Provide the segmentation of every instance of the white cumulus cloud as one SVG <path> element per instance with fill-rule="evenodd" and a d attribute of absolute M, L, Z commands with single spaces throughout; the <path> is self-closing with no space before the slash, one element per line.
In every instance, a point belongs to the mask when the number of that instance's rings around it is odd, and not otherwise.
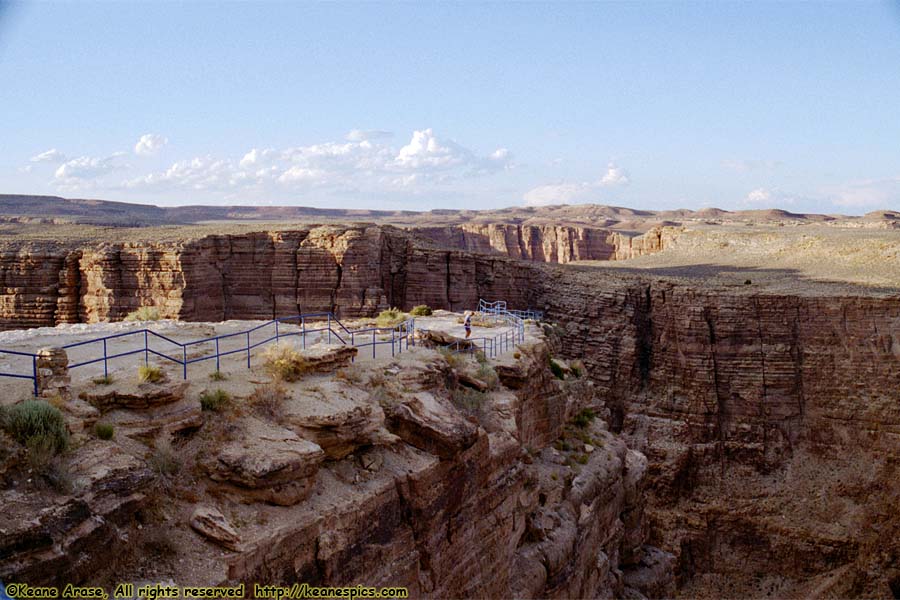
<path fill-rule="evenodd" d="M 56 163 L 60 163 L 67 160 L 66 155 L 54 148 L 53 148 L 30 158 L 30 162 L 39 163 L 37 162 Z"/>
<path fill-rule="evenodd" d="M 626 171 L 611 162 L 607 166 L 606 170 L 597 180 L 577 183 L 563 182 L 538 186 L 525 193 L 523 198 L 527 206 L 541 206 L 557 204 L 580 203 L 596 200 L 605 188 L 623 187 L 630 183 L 630 179 Z"/>
<path fill-rule="evenodd" d="M 117 153 L 110 156 L 102 158 L 96 157 L 79 157 L 68 161 L 62 164 L 55 172 L 54 177 L 58 180 L 70 180 L 77 179 L 84 180 L 93 179 L 110 173 L 125 166 L 118 162 L 122 155 L 121 153 Z"/>
<path fill-rule="evenodd" d="M 168 143 L 168 139 L 162 135 L 154 134 L 143 134 L 134 147 L 135 154 L 145 156 L 154 155 Z"/>
<path fill-rule="evenodd" d="M 430 129 L 413 132 L 410 142 L 398 149 L 378 140 L 385 132 L 352 131 L 345 141 L 333 141 L 282 149 L 268 148 L 253 148 L 242 155 L 240 159 L 203 157 L 175 163 L 167 170 L 132 178 L 123 184 L 130 188 L 177 189 L 217 189 L 233 192 L 249 189 L 258 189 L 271 192 L 326 188 L 380 191 L 402 189 L 410 190 L 431 184 L 439 184 L 459 179 L 484 175 L 510 167 L 512 156 L 508 149 L 499 148 L 487 156 L 481 156 L 453 141 L 440 138 Z"/>
<path fill-rule="evenodd" d="M 345 137 L 347 140 L 356 142 L 368 140 L 372 140 L 389 138 L 393 136 L 393 132 L 382 130 L 370 130 L 352 129 Z"/>

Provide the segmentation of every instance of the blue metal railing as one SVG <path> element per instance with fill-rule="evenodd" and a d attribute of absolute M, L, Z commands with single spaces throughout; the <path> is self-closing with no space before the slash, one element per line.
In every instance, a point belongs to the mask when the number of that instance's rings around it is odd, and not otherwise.
<path fill-rule="evenodd" d="M 37 396 L 38 392 L 37 365 L 37 355 L 32 353 L 0 349 L 0 354 L 5 354 L 9 355 L 25 357 L 30 359 L 30 369 L 28 373 L 18 373 L 0 372 L 0 377 L 6 377 L 24 379 L 30 379 L 33 383 L 33 387 L 34 395 Z"/>
<path fill-rule="evenodd" d="M 501 332 L 489 337 L 481 337 L 458 340 L 443 347 L 445 349 L 453 353 L 482 351 L 486 357 L 495 357 L 509 350 L 515 345 L 524 341 L 524 319 L 540 320 L 544 314 L 540 311 L 526 310 L 528 311 L 508 310 L 506 301 L 501 300 L 493 302 L 488 302 L 479 298 L 478 313 L 496 318 L 505 322 L 507 326 Z"/>
<path fill-rule="evenodd" d="M 181 342 L 146 328 L 100 337 L 65 345 L 62 349 L 89 348 L 99 345 L 98 351 L 82 360 L 69 363 L 68 368 L 72 369 L 102 363 L 104 376 L 109 376 L 109 362 L 114 359 L 143 354 L 145 364 L 149 364 L 151 355 L 181 366 L 183 379 L 187 379 L 189 365 L 202 362 L 215 360 L 216 370 L 220 369 L 222 357 L 238 354 L 246 354 L 247 368 L 251 367 L 252 351 L 260 346 L 294 336 L 300 336 L 303 349 L 307 347 L 307 336 L 311 334 L 326 334 L 328 343 L 334 342 L 358 348 L 372 347 L 372 357 L 376 358 L 377 346 L 391 344 L 391 357 L 414 344 L 415 321 L 412 317 L 394 326 L 365 328 L 350 330 L 330 312 L 304 314 L 274 319 L 246 330 L 185 342 Z M 6 354 L 31 358 L 31 374 L 0 372 L 0 376 L 33 380 L 34 395 L 38 395 L 37 354 L 0 349 L 0 355 Z M 110 353 L 110 341 L 137 337 L 138 347 L 127 350 Z M 201 348 L 208 344 L 213 352 L 207 355 L 188 357 L 188 348 Z M 263 339 L 253 340 L 251 335 L 265 330 Z M 235 340 L 241 342 L 235 347 L 223 349 L 223 341 L 234 347 Z M 294 325 L 285 331 L 284 325 Z"/>

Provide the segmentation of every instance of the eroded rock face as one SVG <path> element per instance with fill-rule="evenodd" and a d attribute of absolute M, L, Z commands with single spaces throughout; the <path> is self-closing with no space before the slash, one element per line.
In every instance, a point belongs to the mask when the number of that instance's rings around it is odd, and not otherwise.
<path fill-rule="evenodd" d="M 499 254 L 517 259 L 536 262 L 561 263 L 588 260 L 620 260 L 661 251 L 665 245 L 677 236 L 677 229 L 672 227 L 655 227 L 643 235 L 631 236 L 612 230 L 593 227 L 560 225 L 521 225 L 506 223 L 470 223 L 456 226 L 415 228 L 415 233 L 430 240 L 440 246 L 477 253 Z"/>
<path fill-rule="evenodd" d="M 417 245 L 409 234 L 388 226 L 360 225 L 356 226 L 324 226 L 291 231 L 209 236 L 192 241 L 164 243 L 105 243 L 96 247 L 11 247 L 0 254 L 0 328 L 16 328 L 121 319 L 141 306 L 155 306 L 162 317 L 196 321 L 217 321 L 231 319 L 262 319 L 330 311 L 345 318 L 372 316 L 388 306 L 408 307 L 424 303 L 436 308 L 467 309 L 477 305 L 478 297 L 505 298 L 517 305 L 528 306 L 530 272 L 525 265 L 498 257 Z"/>
<path fill-rule="evenodd" d="M 702 290 L 685 284 L 618 280 L 588 281 L 575 276 L 546 289 L 545 303 L 550 319 L 560 322 L 561 347 L 568 356 L 582 358 L 610 413 L 610 425 L 649 458 L 647 488 L 652 542 L 676 554 L 682 585 L 711 573 L 707 583 L 723 594 L 794 593 L 800 583 L 846 568 L 854 562 L 856 538 L 869 538 L 854 524 L 877 505 L 849 493 L 853 488 L 829 482 L 834 471 L 845 481 L 859 479 L 859 485 L 898 490 L 875 471 L 897 459 L 900 446 L 900 405 L 897 401 L 896 374 L 900 304 L 895 298 L 756 294 L 749 291 Z M 888 576 L 873 568 L 854 566 L 874 588 L 847 587 L 838 593 L 852 595 L 868 589 L 887 589 Z M 867 559 L 880 564 L 879 555 L 900 552 L 884 533 L 867 542 L 884 548 Z M 842 509 L 819 515 L 815 500 L 826 488 Z M 755 572 L 775 573 L 784 580 L 776 584 L 754 577 Z M 855 462 L 875 465 L 861 472 Z M 706 593 L 706 588 L 688 588 L 689 593 Z M 829 521 L 840 521 L 837 532 Z"/>
<path fill-rule="evenodd" d="M 0 577 L 3 581 L 38 582 L 47 585 L 64 585 L 102 567 L 113 553 L 123 550 L 127 542 L 120 534 L 121 529 L 131 525 L 136 511 L 144 505 L 146 498 L 142 492 L 151 480 L 151 473 L 142 462 L 109 443 L 94 441 L 80 448 L 69 467 L 72 480 L 73 493 L 48 500 L 29 496 L 15 489 L 0 489 L 0 502 L 4 508 L 0 513 Z M 35 503 L 44 504 L 39 511 L 34 511 Z"/>

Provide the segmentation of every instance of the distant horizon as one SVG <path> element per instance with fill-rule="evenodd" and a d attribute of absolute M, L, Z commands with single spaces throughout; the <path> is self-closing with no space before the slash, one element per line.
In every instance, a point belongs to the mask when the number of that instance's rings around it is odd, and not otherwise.
<path fill-rule="evenodd" d="M 744 3 L 296 3 L 0 2 L 0 189 L 48 195 L 95 197 L 158 205 L 273 205 L 396 210 L 465 209 L 588 203 L 642 207 L 656 211 L 716 207 L 731 211 L 774 207 L 796 213 L 860 215 L 875 210 L 900 210 L 900 76 L 900 2 Z"/>
<path fill-rule="evenodd" d="M 590 202 L 546 204 L 536 206 L 522 205 L 512 205 L 488 208 L 444 207 L 439 206 L 419 209 L 392 209 L 355 206 L 338 207 L 305 205 L 301 204 L 251 203 L 218 204 L 214 203 L 157 204 L 146 202 L 137 202 L 96 197 L 69 197 L 51 194 L 28 194 L 0 192 L 0 204 L 7 197 L 15 197 L 53 199 L 75 202 L 91 202 L 124 204 L 163 209 L 194 208 L 247 208 L 280 209 L 288 208 L 321 211 L 365 211 L 379 213 L 424 213 L 440 211 L 456 211 L 487 212 L 517 210 L 530 210 L 545 211 L 564 208 L 593 207 L 658 214 L 683 212 L 700 213 L 715 211 L 730 213 L 753 213 L 782 212 L 794 215 L 827 216 L 855 218 L 878 213 L 900 213 L 900 211 L 886 208 L 874 208 L 863 213 L 855 214 L 834 211 L 830 212 L 801 212 L 777 206 L 730 209 L 713 206 L 694 208 L 683 207 L 668 209 L 653 209 L 644 207 Z M 0 215 L 4 208 L 0 205 Z"/>

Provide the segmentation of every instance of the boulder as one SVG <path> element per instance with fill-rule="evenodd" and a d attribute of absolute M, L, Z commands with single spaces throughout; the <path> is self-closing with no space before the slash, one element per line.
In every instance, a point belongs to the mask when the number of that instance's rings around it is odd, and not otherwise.
<path fill-rule="evenodd" d="M 331 344 L 319 343 L 311 346 L 301 351 L 302 355 L 306 361 L 308 367 L 312 372 L 325 373 L 331 373 L 350 364 L 358 353 L 358 348 L 341 344 Z"/>
<path fill-rule="evenodd" d="M 300 392 L 285 402 L 282 409 L 282 423 L 302 437 L 318 444 L 330 459 L 341 459 L 361 446 L 390 444 L 398 440 L 384 428 L 385 417 L 381 407 L 372 401 L 368 392 L 336 381 L 329 381 L 316 386 L 315 391 L 311 390 Z"/>
<path fill-rule="evenodd" d="M 301 438 L 294 432 L 251 417 L 243 420 L 237 440 L 226 443 L 206 465 L 211 479 L 225 489 L 234 492 L 242 501 L 251 502 L 261 501 L 284 506 L 293 505 L 308 497 L 315 482 L 319 466 L 326 456 L 320 445 Z"/>
<path fill-rule="evenodd" d="M 203 505 L 198 505 L 193 512 L 190 521 L 190 526 L 201 535 L 216 544 L 231 550 L 237 550 L 240 543 L 240 538 L 237 532 L 230 524 L 222 513 L 215 508 Z"/>
<path fill-rule="evenodd" d="M 411 445 L 445 459 L 451 458 L 473 445 L 478 438 L 478 427 L 466 419 L 450 402 L 431 393 L 423 391 L 406 397 L 385 409 L 388 429 Z"/>
<path fill-rule="evenodd" d="M 128 381 L 122 381 L 97 389 L 88 390 L 81 393 L 80 397 L 102 411 L 118 408 L 135 409 L 144 409 L 174 403 L 184 399 L 189 383 L 187 381 L 151 383 L 140 383 Z"/>

